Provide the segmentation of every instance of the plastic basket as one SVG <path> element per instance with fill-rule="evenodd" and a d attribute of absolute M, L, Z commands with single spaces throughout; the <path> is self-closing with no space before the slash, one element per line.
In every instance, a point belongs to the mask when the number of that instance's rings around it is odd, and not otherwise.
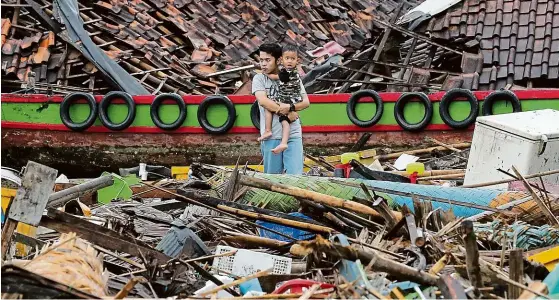
<path fill-rule="evenodd" d="M 292 259 L 290 258 L 263 253 L 244 249 L 238 249 L 233 247 L 220 245 L 216 247 L 216 255 L 237 250 L 236 254 L 232 256 L 220 257 L 214 259 L 212 267 L 218 272 L 223 271 L 238 276 L 247 276 L 268 269 L 273 268 L 272 274 L 290 274 L 291 272 Z"/>

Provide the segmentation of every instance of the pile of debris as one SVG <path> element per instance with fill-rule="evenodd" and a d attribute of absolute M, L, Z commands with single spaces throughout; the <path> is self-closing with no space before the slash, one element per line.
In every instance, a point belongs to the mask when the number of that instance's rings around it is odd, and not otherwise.
<path fill-rule="evenodd" d="M 179 172 L 156 166 L 121 169 L 120 174 L 104 173 L 101 177 L 89 180 L 68 180 L 52 169 L 34 162 L 28 162 L 15 197 L 2 191 L 10 205 L 6 211 L 2 235 L 2 296 L 26 298 L 30 296 L 83 298 L 110 297 L 163 298 L 167 297 L 283 299 L 336 298 L 410 299 L 553 298 L 559 295 L 558 245 L 559 241 L 559 195 L 550 193 L 538 177 L 559 173 L 559 170 L 528 176 L 517 173 L 505 182 L 520 183 L 525 190 L 479 188 L 504 182 L 493 182 L 472 187 L 462 185 L 468 144 L 449 145 L 433 140 L 435 147 L 397 152 L 385 148 L 383 155 L 372 149 L 328 157 L 306 157 L 306 175 L 264 174 L 257 171 L 258 166 L 227 167 L 197 164 Z"/>

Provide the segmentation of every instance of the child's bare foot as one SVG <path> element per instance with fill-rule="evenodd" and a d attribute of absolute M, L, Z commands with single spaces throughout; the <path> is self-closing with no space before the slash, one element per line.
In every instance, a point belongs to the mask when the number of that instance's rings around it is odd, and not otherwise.
<path fill-rule="evenodd" d="M 257 139 L 259 142 L 267 139 L 271 137 L 272 136 L 272 132 L 270 131 L 265 131 L 262 136 Z"/>
<path fill-rule="evenodd" d="M 280 143 L 278 146 L 271 150 L 274 154 L 278 154 L 284 151 L 288 148 L 288 145 L 286 144 Z"/>

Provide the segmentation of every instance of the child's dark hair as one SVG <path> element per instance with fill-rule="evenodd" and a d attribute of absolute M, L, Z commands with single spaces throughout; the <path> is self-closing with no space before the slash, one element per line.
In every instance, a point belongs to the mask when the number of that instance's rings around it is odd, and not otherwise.
<path fill-rule="evenodd" d="M 282 56 L 282 48 L 279 44 L 275 43 L 265 43 L 267 44 L 263 44 L 259 47 L 259 51 L 262 52 L 264 52 L 269 54 L 277 60 L 278 59 Z"/>
<path fill-rule="evenodd" d="M 295 52 L 297 55 L 299 51 L 297 46 L 296 45 L 288 44 L 286 45 L 284 45 L 282 49 L 282 54 L 286 52 Z"/>

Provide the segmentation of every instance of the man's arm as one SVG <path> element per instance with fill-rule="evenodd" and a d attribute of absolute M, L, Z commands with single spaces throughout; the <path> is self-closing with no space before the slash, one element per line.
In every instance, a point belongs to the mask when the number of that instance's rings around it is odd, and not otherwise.
<path fill-rule="evenodd" d="M 288 114 L 290 106 L 286 104 L 279 105 L 268 97 L 266 91 L 266 84 L 265 86 L 266 75 L 262 74 L 257 74 L 253 79 L 252 88 L 252 92 L 255 96 L 259 104 L 266 109 L 274 113 Z"/>
<path fill-rule="evenodd" d="M 289 113 L 290 105 L 288 104 L 281 103 L 279 104 L 273 101 L 267 97 L 266 91 L 257 91 L 256 93 L 255 91 L 255 96 L 259 104 L 266 109 L 272 112 L 272 113 L 281 114 L 287 114 Z"/>
<path fill-rule="evenodd" d="M 309 107 L 310 106 L 310 102 L 307 94 L 305 93 L 306 94 L 301 94 L 302 101 L 294 104 L 295 107 L 295 111 L 300 111 L 305 109 Z"/>

